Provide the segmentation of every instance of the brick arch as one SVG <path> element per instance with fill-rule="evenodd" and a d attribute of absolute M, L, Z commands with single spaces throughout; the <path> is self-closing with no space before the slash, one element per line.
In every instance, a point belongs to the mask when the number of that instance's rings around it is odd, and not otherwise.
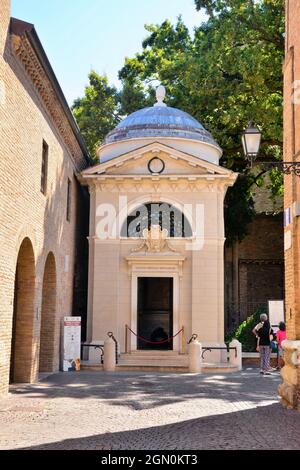
<path fill-rule="evenodd" d="M 25 238 L 20 246 L 17 260 L 15 278 L 14 305 L 13 324 L 11 350 L 10 382 L 19 383 L 28 383 L 33 382 L 36 378 L 36 359 L 34 347 L 34 321 L 35 299 L 35 261 L 33 248 L 30 238 Z"/>
<path fill-rule="evenodd" d="M 34 256 L 37 261 L 38 256 L 37 255 L 37 248 L 38 244 L 36 239 L 36 235 L 34 229 L 28 225 L 24 226 L 23 225 L 17 233 L 15 239 L 15 244 L 16 250 L 14 253 L 15 260 L 14 258 L 15 263 L 17 263 L 17 259 L 20 251 L 21 246 L 25 239 L 29 239 L 31 242 L 34 255 Z"/>
<path fill-rule="evenodd" d="M 41 323 L 40 334 L 40 344 L 39 367 L 39 372 L 50 372 L 54 370 L 55 352 L 55 333 L 56 311 L 57 282 L 56 269 L 56 264 L 54 255 L 51 251 L 47 257 L 45 264 L 44 274 L 43 278 L 42 295 Z"/>

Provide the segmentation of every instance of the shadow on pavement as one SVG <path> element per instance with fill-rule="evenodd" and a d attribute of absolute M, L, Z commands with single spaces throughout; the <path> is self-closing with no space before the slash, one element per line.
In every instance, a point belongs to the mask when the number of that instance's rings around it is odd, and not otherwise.
<path fill-rule="evenodd" d="M 227 450 L 238 449 L 300 449 L 300 416 L 297 412 L 286 410 L 278 404 L 273 404 L 252 409 L 211 416 L 165 425 L 120 432 L 95 435 L 73 439 L 69 439 L 33 447 L 27 447 L 26 450 L 55 450 L 62 449 L 69 450 L 73 449 L 84 450 L 198 450 L 206 449 L 211 450 L 223 449 Z"/>
<path fill-rule="evenodd" d="M 281 380 L 279 374 L 266 377 L 260 376 L 256 370 L 246 371 L 240 373 L 221 375 L 214 375 L 147 373 L 126 373 L 80 372 L 55 374 L 36 384 L 13 386 L 10 391 L 13 396 L 22 396 L 23 399 L 35 397 L 40 399 L 65 398 L 69 397 L 83 400 L 93 398 L 100 400 L 104 400 L 112 406 L 116 405 L 138 410 L 164 406 L 168 404 L 179 403 L 196 398 L 206 398 L 227 401 L 231 403 L 245 401 L 256 404 L 272 402 L 277 399 L 277 387 Z"/>

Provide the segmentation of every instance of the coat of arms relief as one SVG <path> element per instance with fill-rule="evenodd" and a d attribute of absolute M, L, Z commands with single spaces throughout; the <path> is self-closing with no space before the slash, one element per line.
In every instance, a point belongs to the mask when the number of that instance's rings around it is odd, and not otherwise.
<path fill-rule="evenodd" d="M 163 229 L 158 225 L 151 225 L 150 229 L 143 229 L 143 241 L 141 245 L 137 248 L 132 250 L 132 252 L 146 252 L 150 253 L 173 252 L 177 251 L 171 247 L 167 239 L 169 233 L 167 229 Z"/>

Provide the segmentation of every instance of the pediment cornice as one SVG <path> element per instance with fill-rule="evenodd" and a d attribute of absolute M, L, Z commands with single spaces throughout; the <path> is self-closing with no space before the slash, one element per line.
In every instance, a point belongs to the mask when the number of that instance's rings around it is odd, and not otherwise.
<path fill-rule="evenodd" d="M 135 179 L 166 179 L 176 180 L 182 178 L 197 178 L 221 177 L 225 178 L 232 177 L 236 178 L 236 173 L 232 172 L 232 171 L 194 156 L 178 150 L 164 144 L 158 142 L 154 142 L 114 158 L 104 163 L 101 163 L 82 172 L 83 179 L 87 179 L 91 178 L 98 179 L 109 178 L 118 179 L 120 178 Z M 191 167 L 191 175 L 186 174 L 182 175 L 179 174 L 163 173 L 159 175 L 139 174 L 140 175 L 132 174 L 118 174 L 110 175 L 108 170 L 122 168 L 123 165 L 131 161 L 141 159 L 146 153 L 152 153 L 159 156 L 162 153 L 167 154 L 169 158 L 176 160 L 180 160 Z M 201 174 L 197 174 L 192 171 L 196 169 L 201 169 L 205 171 Z"/>

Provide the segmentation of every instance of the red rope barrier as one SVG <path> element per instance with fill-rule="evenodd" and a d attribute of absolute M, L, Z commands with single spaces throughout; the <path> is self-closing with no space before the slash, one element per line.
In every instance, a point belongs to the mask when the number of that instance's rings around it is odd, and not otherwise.
<path fill-rule="evenodd" d="M 128 330 L 133 334 L 140 340 L 146 343 L 155 345 L 164 344 L 168 342 L 169 342 L 180 334 L 183 330 L 183 328 L 177 333 L 173 336 L 168 338 L 165 340 L 160 341 L 156 342 L 148 340 L 138 335 L 127 326 Z"/>

